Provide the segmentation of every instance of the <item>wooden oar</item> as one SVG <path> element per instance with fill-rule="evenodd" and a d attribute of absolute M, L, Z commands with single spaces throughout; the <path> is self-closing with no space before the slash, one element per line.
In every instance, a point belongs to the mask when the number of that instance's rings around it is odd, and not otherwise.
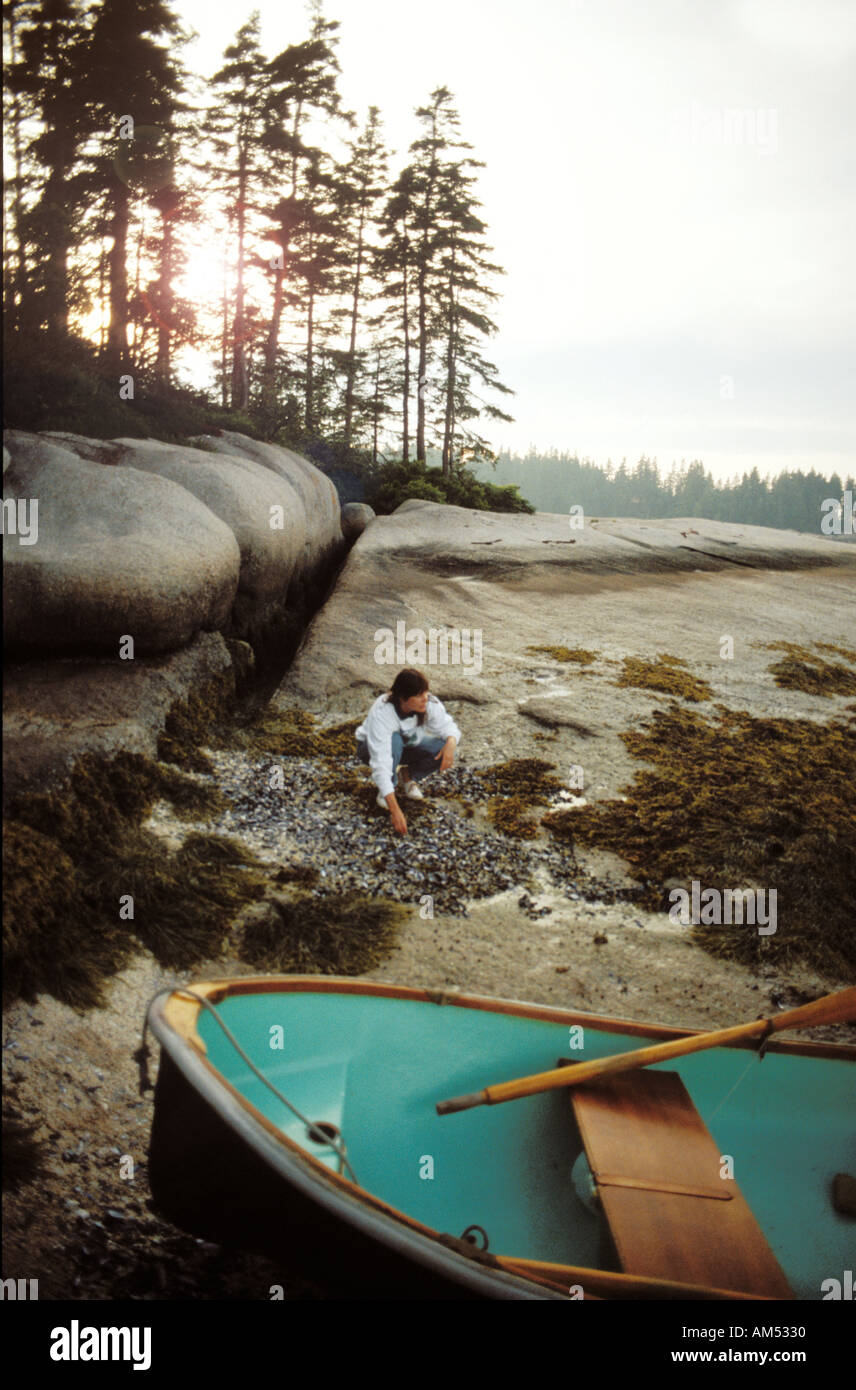
<path fill-rule="evenodd" d="M 481 1091 L 438 1102 L 435 1108 L 440 1116 L 486 1104 L 495 1104 L 558 1088 L 581 1084 L 607 1074 L 641 1067 L 744 1039 L 763 1038 L 780 1031 L 856 1020 L 856 987 L 852 987 L 768 1019 L 761 1018 L 751 1022 L 618 1054 L 597 1060 L 564 1067 L 486 1087 Z"/>
<path fill-rule="evenodd" d="M 582 1288 L 585 1300 L 616 1298 L 626 1300 L 708 1300 L 767 1301 L 767 1295 L 710 1287 L 646 1276 L 641 1276 L 511 1257 L 496 1257 L 497 1265 L 509 1273 L 528 1278 L 568 1294 L 574 1285 Z"/>

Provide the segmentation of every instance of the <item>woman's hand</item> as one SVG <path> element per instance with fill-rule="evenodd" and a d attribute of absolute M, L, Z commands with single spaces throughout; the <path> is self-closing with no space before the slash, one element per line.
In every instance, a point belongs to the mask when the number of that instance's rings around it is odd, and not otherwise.
<path fill-rule="evenodd" d="M 398 803 L 394 793 L 386 798 L 390 813 L 392 822 L 394 828 L 400 835 L 407 835 L 407 823 L 404 815 Z"/>
<path fill-rule="evenodd" d="M 435 760 L 440 760 L 439 772 L 443 772 L 449 769 L 453 765 L 456 740 L 452 735 L 446 741 L 442 750 L 435 756 Z"/>

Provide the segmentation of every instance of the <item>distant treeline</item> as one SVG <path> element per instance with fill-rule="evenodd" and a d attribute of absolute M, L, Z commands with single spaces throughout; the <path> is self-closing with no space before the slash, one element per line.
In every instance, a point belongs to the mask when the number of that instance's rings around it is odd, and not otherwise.
<path fill-rule="evenodd" d="M 820 505 L 828 498 L 840 499 L 845 490 L 856 490 L 852 475 L 845 482 L 837 472 L 827 476 L 815 471 L 787 471 L 772 479 L 762 478 L 756 468 L 729 482 L 716 482 L 700 461 L 674 466 L 663 476 L 655 462 L 644 457 L 631 469 L 624 461 L 617 467 L 608 462 L 604 467 L 554 450 L 546 453 L 500 454 L 495 469 L 481 462 L 475 471 L 479 477 L 501 485 L 516 485 L 522 495 L 539 511 L 566 513 L 576 504 L 587 514 L 645 518 L 694 517 L 804 531 L 818 532 L 823 515 Z"/>

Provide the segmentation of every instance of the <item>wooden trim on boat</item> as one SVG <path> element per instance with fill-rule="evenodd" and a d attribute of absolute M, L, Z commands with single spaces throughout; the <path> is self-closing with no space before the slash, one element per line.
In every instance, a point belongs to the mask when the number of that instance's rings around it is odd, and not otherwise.
<path fill-rule="evenodd" d="M 706 1030 L 642 1022 L 530 1003 L 359 980 L 353 978 L 268 975 L 202 982 L 189 987 L 203 995 L 214 1005 L 227 998 L 252 993 L 331 993 L 402 999 L 454 1006 L 591 1028 L 596 1031 L 667 1040 L 693 1036 Z M 799 1041 L 771 1038 L 765 1051 L 837 1060 L 856 1060 L 856 1044 Z M 164 1009 L 164 1015 L 177 1034 L 204 1051 L 206 1046 L 196 1032 L 195 1021 L 200 1006 L 193 1000 L 176 998 L 183 992 L 177 987 Z M 727 1046 L 757 1052 L 757 1039 L 738 1040 Z"/>

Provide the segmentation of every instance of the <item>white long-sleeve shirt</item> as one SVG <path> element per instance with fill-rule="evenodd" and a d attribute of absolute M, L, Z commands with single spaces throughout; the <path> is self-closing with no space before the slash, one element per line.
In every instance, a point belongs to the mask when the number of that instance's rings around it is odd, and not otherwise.
<path fill-rule="evenodd" d="M 367 742 L 372 778 L 384 798 L 394 791 L 394 774 L 392 747 L 392 735 L 400 731 L 406 745 L 417 744 L 431 738 L 454 738 L 460 743 L 461 732 L 438 698 L 429 694 L 424 723 L 419 726 L 417 713 L 400 718 L 392 700 L 383 695 L 374 702 L 364 722 L 355 732 L 356 739 Z"/>

